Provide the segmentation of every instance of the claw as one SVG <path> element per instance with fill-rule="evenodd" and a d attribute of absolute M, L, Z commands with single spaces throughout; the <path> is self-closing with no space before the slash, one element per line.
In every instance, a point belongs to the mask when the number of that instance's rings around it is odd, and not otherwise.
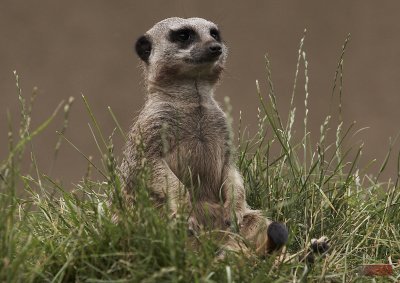
<path fill-rule="evenodd" d="M 309 264 L 313 264 L 315 261 L 315 254 L 322 255 L 326 254 L 327 252 L 330 248 L 329 242 L 330 242 L 329 238 L 325 236 L 323 236 L 318 239 L 313 238 L 311 241 L 310 245 L 309 250 L 305 257 L 305 261 Z"/>
<path fill-rule="evenodd" d="M 193 230 L 190 226 L 187 231 L 187 235 L 191 237 L 193 236 L 197 236 L 197 234 L 195 230 Z"/>
<path fill-rule="evenodd" d="M 318 239 L 313 239 L 312 238 L 310 247 L 313 253 L 314 253 L 322 254 L 328 251 L 330 247 L 329 242 L 331 241 L 325 236 L 323 236 Z"/>

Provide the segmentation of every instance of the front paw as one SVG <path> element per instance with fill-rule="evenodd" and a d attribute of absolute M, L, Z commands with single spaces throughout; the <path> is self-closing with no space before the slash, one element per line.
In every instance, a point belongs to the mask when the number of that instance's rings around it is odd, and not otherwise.
<path fill-rule="evenodd" d="M 225 227 L 226 228 L 234 228 L 236 227 L 238 229 L 242 223 L 243 221 L 243 214 L 241 213 L 236 213 L 229 210 L 224 212 L 223 223 L 223 224 Z"/>
<path fill-rule="evenodd" d="M 188 235 L 190 236 L 194 236 L 198 235 L 199 232 L 201 227 L 200 226 L 198 222 L 194 216 L 190 216 L 188 219 Z"/>

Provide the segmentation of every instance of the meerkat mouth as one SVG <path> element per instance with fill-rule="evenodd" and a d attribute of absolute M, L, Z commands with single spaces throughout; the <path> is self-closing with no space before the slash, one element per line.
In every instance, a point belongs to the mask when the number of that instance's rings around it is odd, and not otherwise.
<path fill-rule="evenodd" d="M 215 63 L 217 63 L 219 58 L 217 57 L 215 58 L 198 58 L 200 59 L 189 58 L 184 60 L 186 64 L 187 63 L 193 65 L 210 65 L 210 66 L 214 64 Z"/>
<path fill-rule="evenodd" d="M 219 61 L 222 52 L 216 53 L 210 53 L 206 52 L 208 53 L 201 55 L 203 56 L 193 56 L 189 58 L 185 58 L 185 63 L 192 64 L 210 64 L 210 65 Z"/>

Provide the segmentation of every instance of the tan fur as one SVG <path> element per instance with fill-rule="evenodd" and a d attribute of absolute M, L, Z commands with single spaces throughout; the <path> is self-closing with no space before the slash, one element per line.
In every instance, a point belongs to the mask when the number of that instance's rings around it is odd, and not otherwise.
<path fill-rule="evenodd" d="M 239 229 L 239 233 L 250 245 L 251 250 L 262 256 L 270 253 L 270 243 L 266 232 L 271 221 L 264 217 L 261 211 L 251 210 L 246 203 L 243 181 L 233 159 L 227 118 L 214 98 L 214 90 L 223 69 L 227 54 L 227 47 L 221 42 L 222 54 L 216 61 L 196 64 L 187 63 L 185 60 L 193 54 L 193 48 L 202 48 L 214 40 L 209 33 L 210 28 L 217 28 L 214 23 L 198 18 L 183 19 L 179 18 L 170 18 L 158 23 L 144 35 L 151 40 L 152 48 L 148 61 L 143 63 L 147 93 L 145 105 L 131 129 L 124 153 L 124 158 L 120 167 L 122 177 L 127 195 L 133 195 L 135 188 L 135 176 L 141 163 L 144 158 L 152 170 L 150 189 L 156 206 L 169 203 L 171 217 L 176 215 L 180 206 L 186 206 L 191 213 L 188 224 L 191 230 L 198 231 L 204 228 L 228 231 L 231 224 L 236 224 Z M 172 29 L 178 29 L 183 26 L 191 27 L 199 36 L 198 41 L 189 50 L 181 50 L 169 41 L 167 34 Z M 223 247 L 232 250 L 241 250 L 244 245 L 231 237 Z M 136 141 L 140 138 L 144 146 L 143 152 L 139 154 Z"/>

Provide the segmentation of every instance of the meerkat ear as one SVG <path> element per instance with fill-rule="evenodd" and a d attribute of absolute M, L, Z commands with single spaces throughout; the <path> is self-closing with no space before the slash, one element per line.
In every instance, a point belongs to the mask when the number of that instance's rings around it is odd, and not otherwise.
<path fill-rule="evenodd" d="M 148 36 L 144 35 L 142 35 L 142 36 L 138 38 L 135 45 L 135 49 L 137 54 L 141 59 L 142 60 L 147 63 L 151 53 L 152 48 L 152 44 Z"/>

